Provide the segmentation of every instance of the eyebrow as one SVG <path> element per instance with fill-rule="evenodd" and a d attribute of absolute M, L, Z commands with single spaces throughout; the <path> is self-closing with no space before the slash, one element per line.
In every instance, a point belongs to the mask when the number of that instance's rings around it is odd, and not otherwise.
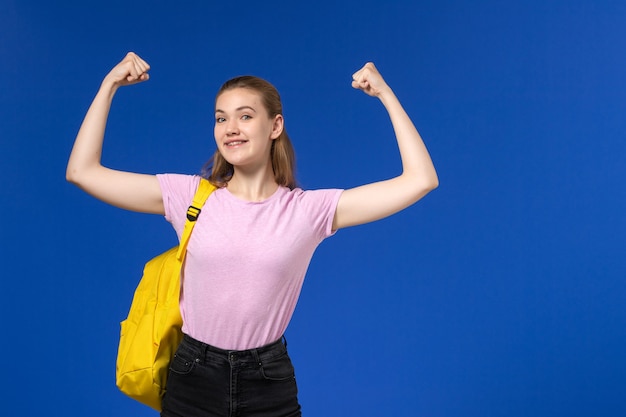
<path fill-rule="evenodd" d="M 256 113 L 256 111 L 253 107 L 249 106 L 245 105 L 247 106 L 241 106 L 235 109 L 236 111 L 237 112 L 248 109 Z M 215 113 L 226 113 L 225 111 L 220 109 L 217 109 L 216 108 Z"/>

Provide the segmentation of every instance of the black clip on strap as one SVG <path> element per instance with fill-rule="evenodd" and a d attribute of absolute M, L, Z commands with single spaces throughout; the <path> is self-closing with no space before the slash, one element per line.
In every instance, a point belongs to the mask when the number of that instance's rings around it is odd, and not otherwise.
<path fill-rule="evenodd" d="M 198 218 L 201 211 L 201 209 L 193 206 L 194 205 L 190 206 L 189 207 L 187 211 L 187 219 L 190 221 L 195 222 Z"/>

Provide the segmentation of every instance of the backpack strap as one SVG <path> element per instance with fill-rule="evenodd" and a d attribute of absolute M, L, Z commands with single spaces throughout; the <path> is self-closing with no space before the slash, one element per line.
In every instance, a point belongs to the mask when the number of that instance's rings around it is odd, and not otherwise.
<path fill-rule="evenodd" d="M 216 188 L 215 186 L 211 184 L 208 180 L 201 178 L 199 185 L 192 202 L 187 211 L 187 218 L 181 238 L 177 254 L 177 259 L 183 262 L 186 252 L 187 245 L 192 231 L 204 205 L 209 196 Z"/>

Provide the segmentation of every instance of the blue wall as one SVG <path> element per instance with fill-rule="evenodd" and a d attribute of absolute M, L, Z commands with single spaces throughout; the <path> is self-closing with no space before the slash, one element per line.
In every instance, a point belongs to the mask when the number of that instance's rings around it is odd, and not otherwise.
<path fill-rule="evenodd" d="M 131 49 L 142 55 L 152 66 L 150 82 L 119 91 L 109 120 L 104 157 L 109 166 L 139 172 L 197 172 L 213 149 L 212 110 L 214 93 L 225 79 L 248 72 L 269 79 L 282 91 L 287 127 L 298 151 L 300 181 L 306 188 L 349 187 L 397 175 L 400 164 L 391 126 L 381 104 L 350 87 L 351 74 L 369 60 L 374 61 L 407 109 L 428 145 L 440 177 L 441 187 L 407 211 L 376 223 L 344 230 L 323 243 L 314 257 L 288 336 L 306 416 L 609 416 L 626 414 L 626 307 L 626 190 L 625 140 L 626 89 L 626 3 L 607 1 L 458 2 L 454 1 L 265 3 L 162 2 L 155 4 L 119 2 L 55 2 L 6 0 L 0 4 L 0 127 L 2 300 L 0 308 L 6 327 L 0 349 L 5 364 L 4 413 L 11 416 L 107 416 L 156 414 L 120 394 L 113 383 L 119 324 L 125 316 L 144 261 L 176 243 L 171 226 L 160 217 L 125 212 L 100 203 L 64 181 L 65 164 L 80 122 L 105 73 Z"/>

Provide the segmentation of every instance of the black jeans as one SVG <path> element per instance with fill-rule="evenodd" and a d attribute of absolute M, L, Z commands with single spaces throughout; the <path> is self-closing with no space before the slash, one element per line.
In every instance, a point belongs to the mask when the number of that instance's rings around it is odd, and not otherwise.
<path fill-rule="evenodd" d="M 297 388 L 293 366 L 287 352 L 286 344 L 281 340 L 260 348 L 242 351 L 227 351 L 203 343 L 185 335 L 171 363 L 163 404 L 162 417 L 300 417 L 301 411 L 297 398 Z"/>

